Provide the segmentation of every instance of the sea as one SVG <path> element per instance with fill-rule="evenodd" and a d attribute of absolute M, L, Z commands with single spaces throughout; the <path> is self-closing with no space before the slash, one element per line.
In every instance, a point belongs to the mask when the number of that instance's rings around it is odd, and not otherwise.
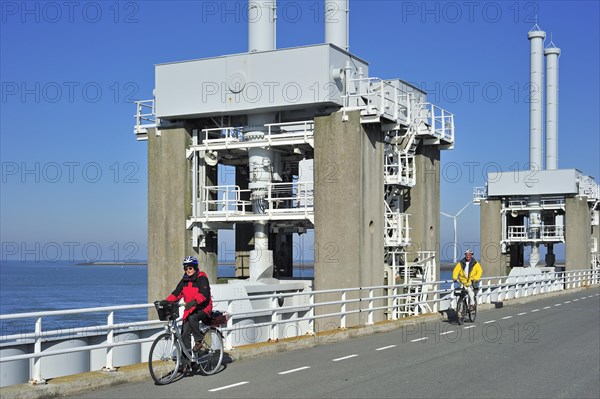
<path fill-rule="evenodd" d="M 148 303 L 147 274 L 147 264 L 125 265 L 84 265 L 79 262 L 58 261 L 54 262 L 14 260 L 0 262 L 0 315 L 20 313 L 135 304 Z M 72 328 L 106 324 L 108 312 L 85 313 L 85 314 L 43 317 L 43 330 Z M 33 331 L 35 319 L 0 320 L 0 336 Z M 147 311 L 143 309 L 116 311 L 114 322 L 119 323 L 142 321 L 147 319 Z M 314 277 L 313 265 L 307 263 L 294 266 L 294 277 L 310 279 Z M 234 277 L 235 266 L 229 262 L 218 266 L 219 278 Z M 442 267 L 441 279 L 451 278 L 451 272 Z"/>

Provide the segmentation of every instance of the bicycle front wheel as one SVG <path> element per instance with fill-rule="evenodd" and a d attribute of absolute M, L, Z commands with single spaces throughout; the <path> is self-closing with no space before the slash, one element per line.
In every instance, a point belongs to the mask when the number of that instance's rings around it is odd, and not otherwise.
<path fill-rule="evenodd" d="M 202 347 L 198 354 L 198 365 L 203 374 L 208 375 L 216 374 L 220 368 L 222 363 L 224 352 L 223 338 L 219 330 L 214 327 L 209 327 L 204 334 L 202 341 Z"/>
<path fill-rule="evenodd" d="M 456 315 L 458 324 L 461 325 L 464 323 L 465 316 L 466 310 L 466 302 L 464 298 L 460 298 L 457 300 L 457 304 Z"/>
<path fill-rule="evenodd" d="M 473 305 L 473 309 L 468 311 L 469 315 L 469 318 L 470 322 L 475 322 L 477 313 L 477 305 L 476 300 L 475 303 Z"/>
<path fill-rule="evenodd" d="M 170 383 L 176 376 L 179 371 L 182 356 L 179 342 L 169 333 L 163 333 L 156 338 L 152 345 L 150 350 L 148 363 L 150 374 L 157 385 L 164 385 Z"/>

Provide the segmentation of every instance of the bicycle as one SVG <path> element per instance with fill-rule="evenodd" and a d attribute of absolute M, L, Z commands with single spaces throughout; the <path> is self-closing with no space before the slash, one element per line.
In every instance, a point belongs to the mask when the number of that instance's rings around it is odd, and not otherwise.
<path fill-rule="evenodd" d="M 457 298 L 456 315 L 458 324 L 460 325 L 464 324 L 464 321 L 467 316 L 470 322 L 474 322 L 476 320 L 477 310 L 477 301 L 475 298 L 472 310 L 469 305 L 471 305 L 469 296 L 467 290 L 465 286 L 461 285 L 460 288 L 456 288 L 454 292 Z M 475 290 L 475 297 L 477 290 Z"/>
<path fill-rule="evenodd" d="M 220 368 L 223 360 L 223 335 L 216 326 L 222 324 L 222 314 L 215 314 L 221 312 L 214 312 L 211 316 L 211 325 L 204 327 L 201 331 L 203 335 L 201 348 L 198 352 L 184 347 L 182 339 L 182 329 L 179 324 L 179 305 L 175 303 L 162 303 L 158 301 L 154 303 L 161 321 L 167 321 L 164 327 L 166 331 L 158 336 L 154 341 L 150 349 L 148 365 L 151 376 L 157 385 L 169 384 L 180 374 L 184 374 L 197 368 L 205 375 L 215 374 Z"/>

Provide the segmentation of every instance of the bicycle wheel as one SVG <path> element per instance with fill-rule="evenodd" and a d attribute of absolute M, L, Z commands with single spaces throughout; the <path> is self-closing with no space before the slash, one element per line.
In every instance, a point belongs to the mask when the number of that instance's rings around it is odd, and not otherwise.
<path fill-rule="evenodd" d="M 156 338 L 151 347 L 148 360 L 149 370 L 151 375 L 156 384 L 163 385 L 170 383 L 175 378 L 178 373 L 181 362 L 181 349 L 178 341 L 173 339 L 173 336 L 169 333 L 163 333 Z"/>
<path fill-rule="evenodd" d="M 470 323 L 471 322 L 475 322 L 477 313 L 477 305 L 476 300 L 475 303 L 473 305 L 473 310 L 469 310 L 468 313 Z"/>
<path fill-rule="evenodd" d="M 211 375 L 216 373 L 219 369 L 222 363 L 224 351 L 223 340 L 220 332 L 214 327 L 209 327 L 204 334 L 202 342 L 202 347 L 200 351 L 198 351 L 198 366 L 204 375 Z"/>
<path fill-rule="evenodd" d="M 464 323 L 465 316 L 466 310 L 466 303 L 465 299 L 461 297 L 457 300 L 457 304 L 456 315 L 458 324 L 461 325 Z"/>

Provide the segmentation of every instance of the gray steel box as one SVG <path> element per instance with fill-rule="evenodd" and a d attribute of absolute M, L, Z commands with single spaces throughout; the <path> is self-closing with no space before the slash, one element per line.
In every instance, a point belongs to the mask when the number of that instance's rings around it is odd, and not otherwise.
<path fill-rule="evenodd" d="M 156 65 L 156 116 L 163 119 L 258 113 L 282 109 L 300 109 L 321 104 L 342 105 L 343 85 L 339 79 L 334 79 L 334 75 L 350 61 L 352 76 L 356 77 L 357 69 L 361 66 L 364 76 L 368 76 L 368 63 L 330 44 L 318 45 L 251 53 L 246 53 L 206 59 Z"/>
<path fill-rule="evenodd" d="M 488 196 L 541 195 L 549 195 L 554 194 L 559 195 L 574 194 L 578 194 L 578 181 L 582 173 L 575 169 L 564 169 L 562 170 L 519 171 L 503 172 L 494 172 L 488 173 Z"/>

